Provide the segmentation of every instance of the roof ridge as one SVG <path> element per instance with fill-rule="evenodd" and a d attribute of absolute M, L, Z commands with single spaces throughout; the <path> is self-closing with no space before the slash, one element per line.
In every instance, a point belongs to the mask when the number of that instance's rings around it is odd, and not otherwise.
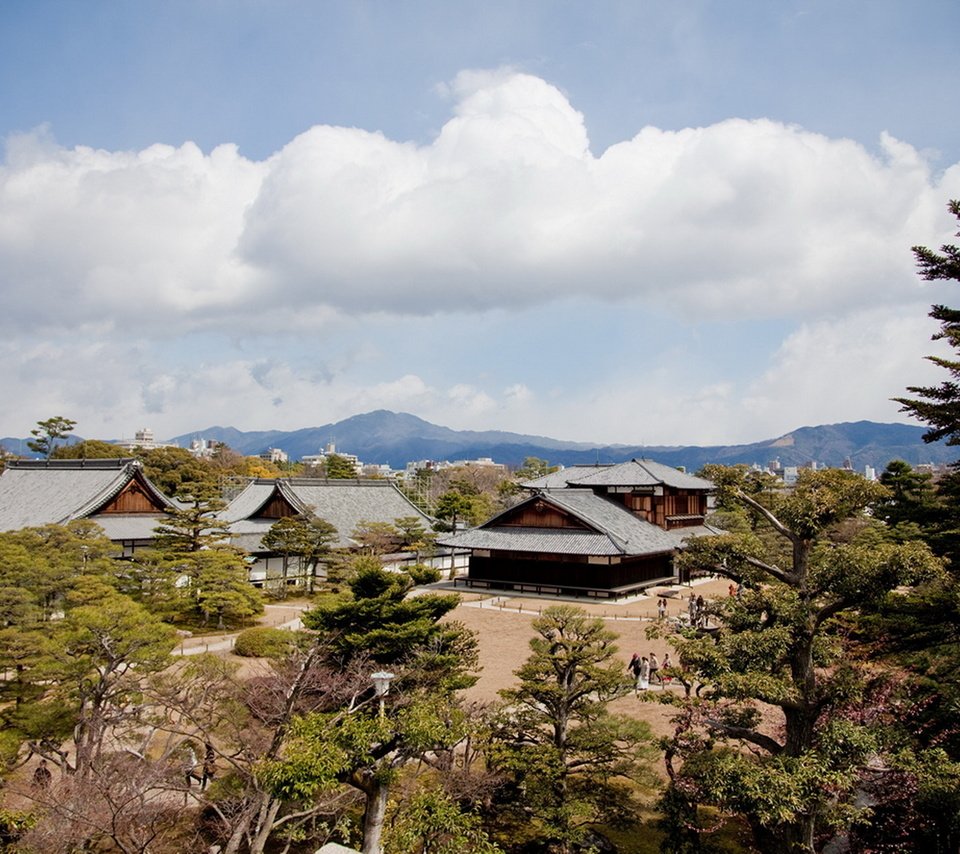
<path fill-rule="evenodd" d="M 142 467 L 142 462 L 135 457 L 125 457 L 121 458 L 87 458 L 65 459 L 18 459 L 6 461 L 6 467 L 10 469 L 35 470 L 48 470 L 52 469 L 75 470 L 85 469 L 96 470 L 119 470 L 131 466 Z"/>
<path fill-rule="evenodd" d="M 107 486 L 94 496 L 71 512 L 70 518 L 81 518 L 91 514 L 109 500 L 119 494 L 134 478 L 137 471 L 142 469 L 142 463 L 132 458 L 124 462 L 128 463 L 118 470 L 118 476 L 111 481 Z M 98 470 L 110 470 L 108 466 Z"/>
<path fill-rule="evenodd" d="M 623 553 L 627 553 L 630 540 L 622 538 L 609 531 L 606 526 L 599 522 L 590 515 L 567 505 L 565 509 L 574 510 L 579 517 L 593 526 L 595 533 L 605 536 Z M 612 501 L 591 491 L 584 490 L 581 494 L 588 494 L 594 498 L 605 501 L 613 507 L 621 509 L 630 516 L 629 511 Z M 558 493 L 568 497 L 577 490 L 559 490 Z"/>

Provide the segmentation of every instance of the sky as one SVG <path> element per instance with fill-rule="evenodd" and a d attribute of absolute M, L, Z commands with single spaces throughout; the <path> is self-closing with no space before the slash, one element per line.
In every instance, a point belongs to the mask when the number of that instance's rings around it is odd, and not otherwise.
<path fill-rule="evenodd" d="M 959 4 L 952 0 L 631 0 L 396 0 L 341 2 L 292 0 L 4 0 L 0 16 L 0 436 L 25 436 L 38 420 L 62 414 L 86 437 L 124 438 L 147 426 L 161 439 L 220 425 L 245 430 L 299 430 L 377 409 L 406 412 L 455 429 L 498 429 L 586 442 L 658 445 L 743 443 L 777 437 L 801 426 L 863 420 L 904 422 L 892 397 L 946 377 L 923 356 L 945 352 L 927 313 L 932 303 L 957 301 L 949 283 L 926 283 L 916 275 L 911 247 L 956 242 L 947 200 L 960 197 Z"/>

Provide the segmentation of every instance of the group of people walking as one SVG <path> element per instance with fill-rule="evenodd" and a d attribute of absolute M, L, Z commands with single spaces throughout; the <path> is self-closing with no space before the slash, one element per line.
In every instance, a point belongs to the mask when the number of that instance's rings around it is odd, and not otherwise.
<path fill-rule="evenodd" d="M 649 690 L 651 682 L 655 682 L 661 687 L 672 681 L 671 677 L 662 673 L 672 666 L 669 653 L 665 654 L 662 665 L 655 653 L 651 652 L 649 656 L 643 656 L 638 653 L 634 653 L 627 668 L 634 675 L 636 691 Z"/>

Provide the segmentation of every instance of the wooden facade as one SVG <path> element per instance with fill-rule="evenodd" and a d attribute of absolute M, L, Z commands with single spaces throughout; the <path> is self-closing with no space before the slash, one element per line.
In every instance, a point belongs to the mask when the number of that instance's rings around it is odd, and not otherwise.
<path fill-rule="evenodd" d="M 559 528 L 583 530 L 589 530 L 588 526 L 570 513 L 562 510 L 544 501 L 535 501 L 529 504 L 520 505 L 516 511 L 498 519 L 498 525 L 504 527 L 555 529 Z"/>
<path fill-rule="evenodd" d="M 118 495 L 97 511 L 95 515 L 122 514 L 150 514 L 154 515 L 165 512 L 165 505 L 140 481 L 138 477 L 134 477 L 121 491 Z"/>
<path fill-rule="evenodd" d="M 296 510 L 284 496 L 277 492 L 272 497 L 252 518 L 279 519 L 298 515 L 299 511 Z"/>
<path fill-rule="evenodd" d="M 658 495 L 650 491 L 636 490 L 622 494 L 623 505 L 638 517 L 665 529 L 702 524 L 707 512 L 707 497 L 704 493 L 687 490 L 677 490 Z"/>
<path fill-rule="evenodd" d="M 476 586 L 562 595 L 601 598 L 614 598 L 634 592 L 645 585 L 673 577 L 673 553 L 627 558 L 605 558 L 577 555 L 528 553 L 499 551 L 485 554 L 479 549 L 471 554 L 467 581 L 470 586 Z"/>
<path fill-rule="evenodd" d="M 705 526 L 712 483 L 651 461 L 634 460 L 629 463 L 572 474 L 565 486 L 540 486 L 528 500 L 500 514 L 474 530 L 448 540 L 443 544 L 471 550 L 467 580 L 468 585 L 522 591 L 611 598 L 632 593 L 654 584 L 677 580 L 673 558 L 687 536 L 710 532 Z"/>

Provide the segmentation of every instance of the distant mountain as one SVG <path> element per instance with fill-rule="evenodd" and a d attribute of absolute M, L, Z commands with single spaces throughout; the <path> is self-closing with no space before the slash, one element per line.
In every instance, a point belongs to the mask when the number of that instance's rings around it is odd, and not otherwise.
<path fill-rule="evenodd" d="M 511 466 L 519 466 L 528 455 L 546 459 L 552 464 L 618 462 L 643 456 L 694 471 L 707 462 L 765 464 L 776 458 L 783 465 L 803 465 L 813 461 L 826 466 L 841 466 L 847 461 L 861 471 L 867 464 L 881 471 L 892 459 L 904 459 L 912 465 L 923 463 L 948 463 L 960 458 L 960 450 L 942 443 L 923 444 L 924 427 L 902 424 L 883 424 L 866 421 L 800 428 L 778 438 L 745 445 L 681 446 L 596 445 L 500 431 L 459 431 L 436 425 L 409 414 L 378 410 L 326 425 L 292 431 L 243 432 L 231 427 L 212 427 L 170 439 L 186 447 L 193 438 L 221 441 L 243 454 L 255 455 L 271 447 L 283 449 L 293 460 L 319 452 L 332 441 L 340 452 L 357 455 L 362 461 L 402 468 L 407 462 L 424 459 L 453 460 L 488 457 Z M 2 439 L 6 447 L 16 449 L 18 440 Z"/>

